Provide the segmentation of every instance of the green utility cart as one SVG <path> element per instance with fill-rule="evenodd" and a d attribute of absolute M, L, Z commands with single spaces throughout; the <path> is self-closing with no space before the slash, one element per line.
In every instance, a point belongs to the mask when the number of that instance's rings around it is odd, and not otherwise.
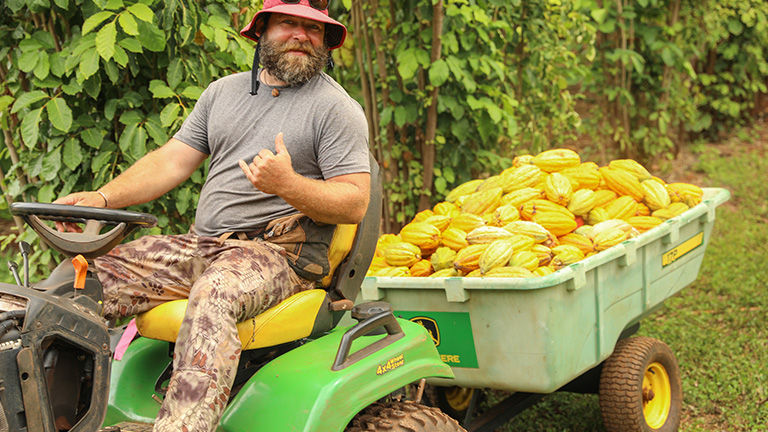
<path fill-rule="evenodd" d="M 705 188 L 702 203 L 638 236 L 547 276 L 534 278 L 418 278 L 366 277 L 362 286 L 360 301 L 382 300 L 390 303 L 398 316 L 424 325 L 432 336 L 443 361 L 453 368 L 454 380 L 435 379 L 428 381 L 437 391 L 437 400 L 447 411 L 459 415 L 470 432 L 491 431 L 542 396 L 559 390 L 597 392 L 606 429 L 610 431 L 675 431 L 679 425 L 682 396 L 679 370 L 673 353 L 663 342 L 645 337 L 629 337 L 639 328 L 639 321 L 661 307 L 664 301 L 693 282 L 697 277 L 715 220 L 716 207 L 729 199 L 729 191 L 718 188 Z M 512 396 L 491 409 L 487 415 L 471 419 L 471 412 L 482 387 L 513 392 Z"/>

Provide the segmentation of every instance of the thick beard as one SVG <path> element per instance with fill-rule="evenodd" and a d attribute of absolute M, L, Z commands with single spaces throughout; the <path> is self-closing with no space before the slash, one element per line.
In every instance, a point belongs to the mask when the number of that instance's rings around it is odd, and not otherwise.
<path fill-rule="evenodd" d="M 297 86 L 305 83 L 322 71 L 328 61 L 329 51 L 324 42 L 322 47 L 316 48 L 308 41 L 304 43 L 296 42 L 287 42 L 283 44 L 270 40 L 265 33 L 261 38 L 260 45 L 260 58 L 261 62 L 271 75 L 290 86 Z M 299 50 L 305 52 L 308 56 L 294 56 L 286 53 L 293 50 Z"/>

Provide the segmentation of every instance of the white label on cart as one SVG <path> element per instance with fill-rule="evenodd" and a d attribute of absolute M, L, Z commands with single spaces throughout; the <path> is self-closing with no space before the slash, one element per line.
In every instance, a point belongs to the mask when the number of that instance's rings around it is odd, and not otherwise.
<path fill-rule="evenodd" d="M 699 246 L 703 243 L 704 232 L 701 232 L 694 236 L 662 255 L 662 265 L 663 267 L 668 265 L 679 259 Z"/>

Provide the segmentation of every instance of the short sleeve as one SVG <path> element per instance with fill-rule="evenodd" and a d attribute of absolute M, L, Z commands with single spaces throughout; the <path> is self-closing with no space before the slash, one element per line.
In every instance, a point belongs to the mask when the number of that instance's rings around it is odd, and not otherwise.
<path fill-rule="evenodd" d="M 368 125 L 362 108 L 350 98 L 334 106 L 327 112 L 319 139 L 318 158 L 318 164 L 325 179 L 347 174 L 366 172 L 370 172 L 368 141 Z"/>
<path fill-rule="evenodd" d="M 209 114 L 213 100 L 213 94 L 215 90 L 213 88 L 214 82 L 203 91 L 192 111 L 184 121 L 181 127 L 174 136 L 174 138 L 206 154 L 210 154 L 210 150 L 208 138 L 208 122 Z"/>

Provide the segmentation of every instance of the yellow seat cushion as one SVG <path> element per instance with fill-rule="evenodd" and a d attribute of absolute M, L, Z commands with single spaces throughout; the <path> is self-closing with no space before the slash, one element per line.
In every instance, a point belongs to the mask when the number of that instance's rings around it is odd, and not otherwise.
<path fill-rule="evenodd" d="M 261 314 L 237 324 L 237 328 L 243 350 L 273 346 L 307 337 L 311 334 L 318 313 L 327 295 L 326 291 L 321 289 L 311 289 L 294 294 Z M 136 322 L 139 334 L 144 337 L 171 342 L 175 342 L 185 313 L 188 300 L 177 300 L 162 304 L 144 313 L 137 315 Z"/>

